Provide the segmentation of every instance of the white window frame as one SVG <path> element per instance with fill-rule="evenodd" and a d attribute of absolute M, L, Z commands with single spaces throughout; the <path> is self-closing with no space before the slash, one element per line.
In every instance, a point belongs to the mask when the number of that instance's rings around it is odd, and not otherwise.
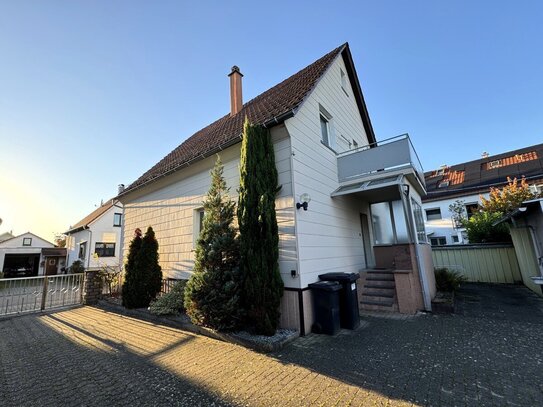
<path fill-rule="evenodd" d="M 347 76 L 345 72 L 340 67 L 340 81 L 342 90 L 343 90 L 347 97 L 349 97 L 349 94 L 347 90 L 348 87 L 347 82 Z"/>
<path fill-rule="evenodd" d="M 199 207 L 199 208 L 194 209 L 193 216 L 193 248 L 196 248 L 197 243 L 203 224 L 203 222 L 202 213 L 204 217 L 205 216 L 205 212 L 203 207 Z"/>
<path fill-rule="evenodd" d="M 442 246 L 447 245 L 447 241 L 446 236 L 433 236 L 429 238 L 431 246 Z M 440 239 L 444 239 L 445 244 L 440 244 L 440 242 L 437 243 L 439 244 L 433 244 L 433 240 L 438 240 Z"/>
<path fill-rule="evenodd" d="M 441 220 L 443 219 L 440 207 L 436 207 L 434 208 L 430 208 L 424 209 L 427 223 L 428 222 L 436 220 Z M 428 211 L 439 211 L 439 218 L 434 218 L 430 219 L 428 216 Z"/>

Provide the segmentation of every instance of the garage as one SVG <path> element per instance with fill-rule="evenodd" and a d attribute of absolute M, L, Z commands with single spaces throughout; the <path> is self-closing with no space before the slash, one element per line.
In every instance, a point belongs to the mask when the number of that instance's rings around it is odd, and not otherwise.
<path fill-rule="evenodd" d="M 53 275 L 61 273 L 64 269 L 66 264 L 66 249 L 57 247 L 52 243 L 34 234 L 28 232 L 21 235 L 0 242 L 0 278 L 19 278 L 43 275 Z"/>
<path fill-rule="evenodd" d="M 22 253 L 12 254 L 8 253 L 4 255 L 4 263 L 3 270 L 4 278 L 29 277 L 38 275 L 40 262 L 40 254 L 32 253 Z"/>

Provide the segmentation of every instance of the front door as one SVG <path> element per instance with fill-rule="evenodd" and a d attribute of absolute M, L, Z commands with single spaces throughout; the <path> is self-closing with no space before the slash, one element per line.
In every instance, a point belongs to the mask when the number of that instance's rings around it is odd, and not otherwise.
<path fill-rule="evenodd" d="M 375 265 L 371 241 L 371 237 L 369 229 L 369 220 L 367 215 L 363 213 L 360 213 L 360 217 L 362 237 L 363 243 L 364 253 L 366 261 L 366 267 L 374 267 Z"/>
<path fill-rule="evenodd" d="M 56 275 L 57 273 L 57 263 L 58 259 L 55 257 L 50 257 L 46 258 L 46 265 L 45 274 L 48 275 Z"/>

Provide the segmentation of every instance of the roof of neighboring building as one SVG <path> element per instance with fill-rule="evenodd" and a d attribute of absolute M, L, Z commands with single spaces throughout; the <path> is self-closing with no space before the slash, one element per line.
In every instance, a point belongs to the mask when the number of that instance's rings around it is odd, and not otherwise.
<path fill-rule="evenodd" d="M 30 235 L 39 239 L 53 246 L 55 246 L 55 244 L 50 242 L 47 240 L 31 232 L 26 232 L 19 235 L 11 237 L 11 238 L 1 241 L 0 244 L 1 245 L 15 239 L 22 237 L 26 235 Z"/>
<path fill-rule="evenodd" d="M 14 237 L 16 237 L 10 232 L 6 232 L 1 234 L 0 235 L 0 242 L 10 239 Z"/>
<path fill-rule="evenodd" d="M 519 179 L 523 177 L 530 183 L 543 180 L 543 144 L 531 146 L 451 166 L 446 166 L 436 170 L 425 173 L 427 195 L 424 199 L 425 201 L 485 192 L 492 187 L 497 187 L 507 184 L 507 178 L 515 178 Z"/>
<path fill-rule="evenodd" d="M 345 43 L 285 80 L 244 104 L 241 110 L 233 116 L 227 114 L 213 123 L 195 133 L 126 188 L 119 196 L 122 196 L 155 180 L 213 154 L 225 148 L 240 142 L 245 116 L 253 124 L 269 127 L 282 122 L 293 115 L 339 54 L 343 54 L 347 71 L 365 128 L 370 143 L 375 143 L 375 138 L 354 66 L 348 44 Z"/>
<path fill-rule="evenodd" d="M 65 234 L 71 234 L 86 228 L 89 224 L 93 222 L 101 216 L 111 208 L 118 202 L 116 199 L 110 199 L 103 204 L 88 215 L 72 226 L 69 229 Z"/>

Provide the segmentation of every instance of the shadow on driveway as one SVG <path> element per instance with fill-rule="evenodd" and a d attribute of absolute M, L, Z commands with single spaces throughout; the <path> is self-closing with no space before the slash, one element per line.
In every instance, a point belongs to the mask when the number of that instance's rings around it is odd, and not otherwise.
<path fill-rule="evenodd" d="M 446 405 L 490 406 L 509 405 L 534 406 L 543 404 L 543 300 L 523 286 L 499 285 L 465 284 L 458 294 L 458 314 L 449 316 L 423 315 L 401 320 L 378 318 L 363 318 L 364 325 L 355 332 L 343 331 L 335 338 L 314 334 L 299 339 L 286 349 L 273 355 L 284 363 L 294 363 L 353 385 L 376 391 L 396 400 L 403 400 L 419 405 L 441 406 Z"/>

